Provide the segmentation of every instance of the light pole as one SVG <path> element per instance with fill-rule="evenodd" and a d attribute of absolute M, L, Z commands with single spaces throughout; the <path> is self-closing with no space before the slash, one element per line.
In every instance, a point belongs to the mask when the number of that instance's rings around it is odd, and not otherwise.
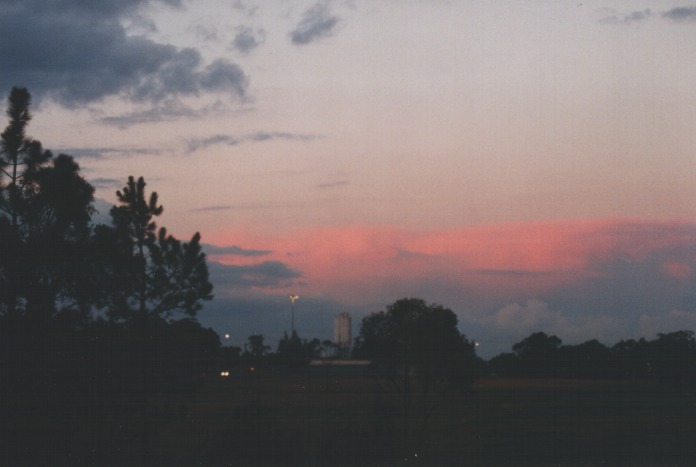
<path fill-rule="evenodd" d="M 295 334 L 294 317 L 294 305 L 295 301 L 300 297 L 298 295 L 291 294 L 288 298 L 290 299 L 291 303 L 291 328 L 292 334 L 291 336 Z"/>

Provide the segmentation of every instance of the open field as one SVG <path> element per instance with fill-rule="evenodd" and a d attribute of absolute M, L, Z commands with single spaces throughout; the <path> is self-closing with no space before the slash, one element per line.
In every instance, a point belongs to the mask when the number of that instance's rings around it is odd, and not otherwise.
<path fill-rule="evenodd" d="M 532 465 L 538 466 L 645 465 L 692 465 L 696 454 L 696 397 L 686 392 L 649 382 L 505 379 L 483 379 L 467 392 L 450 392 L 425 399 L 415 393 L 410 417 L 404 418 L 402 398 L 388 382 L 380 378 L 321 375 L 284 375 L 259 373 L 242 378 L 234 378 L 212 384 L 191 401 L 164 401 L 152 447 L 157 460 L 168 465 L 449 465 L 495 466 Z"/>

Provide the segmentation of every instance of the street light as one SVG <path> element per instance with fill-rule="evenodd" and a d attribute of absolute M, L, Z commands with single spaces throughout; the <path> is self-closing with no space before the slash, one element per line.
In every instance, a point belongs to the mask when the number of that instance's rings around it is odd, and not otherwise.
<path fill-rule="evenodd" d="M 293 336 L 295 332 L 294 319 L 294 305 L 295 301 L 300 297 L 298 295 L 291 294 L 288 298 L 290 299 L 291 303 L 291 328 L 292 334 Z"/>

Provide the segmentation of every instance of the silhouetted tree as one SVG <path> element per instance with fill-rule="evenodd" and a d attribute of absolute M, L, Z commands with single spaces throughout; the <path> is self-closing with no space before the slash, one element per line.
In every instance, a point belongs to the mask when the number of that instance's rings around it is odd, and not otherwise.
<path fill-rule="evenodd" d="M 475 347 L 457 328 L 457 316 L 453 311 L 437 304 L 429 304 L 418 298 L 405 298 L 395 302 L 382 311 L 370 314 L 363 319 L 353 355 L 357 358 L 369 359 L 383 368 L 402 395 L 405 437 L 406 443 L 410 442 L 410 421 L 416 388 L 420 390 L 416 410 L 418 414 L 420 430 L 426 430 L 427 420 L 431 411 L 430 396 L 442 383 L 470 383 L 477 379 L 480 363 L 475 354 Z"/>
<path fill-rule="evenodd" d="M 290 367 L 297 367 L 302 366 L 308 362 L 306 352 L 302 341 L 296 331 L 294 329 L 289 337 L 286 332 L 281 340 L 279 341 L 275 357 L 276 362 L 281 366 Z"/>
<path fill-rule="evenodd" d="M 309 340 L 302 340 L 294 329 L 290 337 L 285 333 L 283 338 L 279 342 L 275 356 L 275 360 L 279 365 L 287 367 L 299 367 L 306 366 L 312 358 L 320 358 L 322 353 L 322 345 L 320 340 L 316 338 Z"/>
<path fill-rule="evenodd" d="M 693 331 L 681 330 L 676 332 L 666 333 L 659 333 L 657 339 L 649 343 L 651 369 L 657 379 L 661 382 L 666 382 L 692 386 L 696 383 L 696 339 Z"/>
<path fill-rule="evenodd" d="M 514 353 L 502 353 L 490 359 L 488 363 L 489 370 L 492 375 L 499 376 L 520 376 L 521 369 L 518 355 Z"/>
<path fill-rule="evenodd" d="M 513 350 L 519 359 L 522 373 L 531 376 L 542 376 L 544 377 L 555 376 L 559 360 L 559 349 L 562 343 L 561 339 L 554 335 L 549 336 L 543 332 L 536 332 L 523 340 L 513 345 Z"/>
<path fill-rule="evenodd" d="M 559 376 L 577 378 L 600 378 L 609 376 L 611 371 L 610 364 L 610 350 L 596 339 L 593 339 L 577 345 L 565 345 L 560 347 L 557 362 L 558 367 L 555 370 L 555 374 Z"/>
<path fill-rule="evenodd" d="M 261 333 L 256 335 L 250 335 L 248 338 L 248 346 L 246 349 L 246 353 L 253 357 L 262 357 L 266 355 L 270 349 L 270 346 L 264 344 L 264 337 Z"/>
<path fill-rule="evenodd" d="M 386 310 L 371 314 L 363 319 L 354 354 L 357 358 L 371 359 L 384 367 L 401 374 L 407 384 L 412 373 L 426 384 L 435 380 L 446 380 L 460 382 L 472 382 L 476 377 L 478 364 L 474 344 L 457 330 L 457 316 L 453 311 L 437 304 L 429 304 L 419 298 L 406 298 L 389 305 Z"/>
<path fill-rule="evenodd" d="M 10 121 L 0 136 L 0 352 L 0 399 L 3 405 L 0 419 L 35 419 L 33 438 L 25 438 L 21 428 L 16 432 L 21 442 L 26 442 L 28 455 L 40 456 L 61 447 L 62 435 L 69 433 L 74 424 L 69 423 L 65 407 L 75 407 L 76 395 L 84 388 L 86 370 L 80 366 L 86 350 L 87 340 L 84 331 L 89 321 L 89 265 L 93 263 L 89 253 L 90 219 L 92 213 L 93 187 L 82 178 L 79 167 L 70 156 L 62 154 L 55 158 L 37 141 L 27 135 L 27 127 L 31 119 L 29 92 L 23 88 L 13 88 L 10 94 L 7 115 Z M 61 433 L 50 440 L 47 434 L 56 427 L 50 423 L 56 419 L 64 422 Z M 40 440 L 43 446 L 35 446 L 36 439 Z"/>
<path fill-rule="evenodd" d="M 153 317 L 169 318 L 177 312 L 193 318 L 201 306 L 202 301 L 211 299 L 212 286 L 209 281 L 205 255 L 201 250 L 200 236 L 197 232 L 189 242 L 182 242 L 167 233 L 164 227 L 158 229 L 154 219 L 163 212 L 163 207 L 159 205 L 156 191 L 146 196 L 145 189 L 146 183 L 141 176 L 137 181 L 129 176 L 127 186 L 116 193 L 120 204 L 111 209 L 112 226 L 99 226 L 96 231 L 96 246 L 104 266 L 103 276 L 106 293 L 102 304 L 113 318 L 120 321 Z"/>
<path fill-rule="evenodd" d="M 650 359 L 650 345 L 645 338 L 636 339 L 621 340 L 610 349 L 610 356 L 613 368 L 612 372 L 617 378 L 634 379 L 644 379 L 653 377 Z"/>
<path fill-rule="evenodd" d="M 235 346 L 224 346 L 219 349 L 218 355 L 218 365 L 219 369 L 227 371 L 233 368 L 239 368 L 241 361 L 241 356 L 242 348 Z"/>
<path fill-rule="evenodd" d="M 31 115 L 29 108 L 31 101 L 30 93 L 24 88 L 13 88 L 10 94 L 7 112 L 10 122 L 1 135 L 0 156 L 0 244 L 3 250 L 0 260 L 0 312 L 11 315 L 17 312 L 27 312 L 34 319 L 50 320 L 58 307 L 76 306 L 78 297 L 85 304 L 84 296 L 79 295 L 86 276 L 89 223 L 92 212 L 93 187 L 82 178 L 79 167 L 70 156 L 61 154 L 54 159 L 50 151 L 44 150 L 40 142 L 26 135 L 26 131 Z"/>

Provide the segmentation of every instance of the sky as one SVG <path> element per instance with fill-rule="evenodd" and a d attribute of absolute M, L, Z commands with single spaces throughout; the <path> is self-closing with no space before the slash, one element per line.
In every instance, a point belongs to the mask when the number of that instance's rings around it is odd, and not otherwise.
<path fill-rule="evenodd" d="M 684 0 L 511 0 L 507 1 L 373 0 L 295 1 L 195 0 L 0 0 L 0 90 L 23 85 L 32 93 L 34 117 L 29 133 L 55 152 L 72 154 L 96 189 L 98 220 L 107 222 L 109 205 L 129 175 L 143 176 L 165 207 L 158 223 L 184 241 L 199 230 L 207 253 L 215 297 L 199 314 L 200 322 L 231 338 L 224 343 L 241 346 L 250 334 L 262 333 L 273 347 L 290 325 L 290 294 L 300 295 L 295 305 L 296 329 L 302 338 L 332 338 L 334 315 L 350 311 L 356 336 L 361 318 L 403 297 L 418 297 L 456 311 L 461 332 L 480 342 L 478 353 L 486 358 L 507 350 L 534 331 L 545 331 L 571 345 L 595 338 L 608 345 L 623 340 L 696 327 L 696 35 L 696 5 Z"/>

